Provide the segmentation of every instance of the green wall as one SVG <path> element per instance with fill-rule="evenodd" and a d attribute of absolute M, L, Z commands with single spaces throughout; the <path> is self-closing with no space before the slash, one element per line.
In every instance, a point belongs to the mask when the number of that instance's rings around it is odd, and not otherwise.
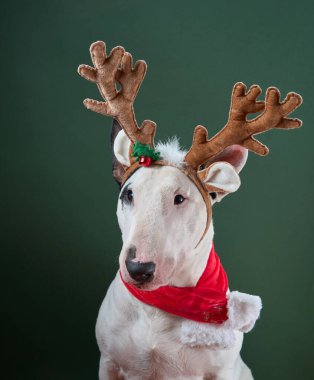
<path fill-rule="evenodd" d="M 94 327 L 98 309 L 117 268 L 121 241 L 115 213 L 118 190 L 111 176 L 111 159 L 109 145 L 110 120 L 85 110 L 81 101 L 86 97 L 99 98 L 95 86 L 80 78 L 76 72 L 78 64 L 90 62 L 88 50 L 90 43 L 96 40 L 105 40 L 110 48 L 118 44 L 125 46 L 138 59 L 144 58 L 150 67 L 136 104 L 137 119 L 150 118 L 158 123 L 158 137 L 163 139 L 176 133 L 184 146 L 189 146 L 194 125 L 202 123 L 213 133 L 223 126 L 227 117 L 231 90 L 234 82 L 259 83 L 264 89 L 270 85 L 278 86 L 284 94 L 293 90 L 302 94 L 305 104 L 294 114 L 304 120 L 303 129 L 295 131 L 273 131 L 260 138 L 272 151 L 265 159 L 251 154 L 242 175 L 242 189 L 214 208 L 216 247 L 228 272 L 231 288 L 262 296 L 264 306 L 261 317 L 253 332 L 246 334 L 242 354 L 257 379 L 312 379 L 314 370 L 313 349 L 313 142 L 314 137 L 313 64 L 314 6 L 312 1 L 167 1 L 122 0 L 12 1 L 1 4 L 1 151 L 1 235 L 1 285 L 2 348 L 5 353 L 6 379 L 97 379 L 98 351 L 94 336 Z"/>

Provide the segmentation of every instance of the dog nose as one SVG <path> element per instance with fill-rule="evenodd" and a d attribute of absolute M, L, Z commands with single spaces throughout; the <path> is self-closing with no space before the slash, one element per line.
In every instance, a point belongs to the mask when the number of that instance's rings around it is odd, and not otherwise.
<path fill-rule="evenodd" d="M 142 263 L 140 262 L 134 262 L 130 260 L 126 260 L 125 263 L 126 263 L 126 267 L 131 277 L 132 278 L 138 282 L 142 283 L 146 283 L 152 281 L 154 276 L 155 268 L 155 263 L 151 262 Z"/>

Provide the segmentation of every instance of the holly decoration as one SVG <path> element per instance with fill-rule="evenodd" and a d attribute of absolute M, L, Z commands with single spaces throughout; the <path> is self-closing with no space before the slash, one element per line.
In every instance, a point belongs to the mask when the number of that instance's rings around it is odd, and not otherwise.
<path fill-rule="evenodd" d="M 136 161 L 142 166 L 147 167 L 151 165 L 152 161 L 157 161 L 160 157 L 160 152 L 157 152 L 154 148 L 150 148 L 150 146 L 148 145 L 141 144 L 140 142 L 136 141 L 134 145 L 132 146 L 133 152 L 130 156 L 136 157 Z"/>

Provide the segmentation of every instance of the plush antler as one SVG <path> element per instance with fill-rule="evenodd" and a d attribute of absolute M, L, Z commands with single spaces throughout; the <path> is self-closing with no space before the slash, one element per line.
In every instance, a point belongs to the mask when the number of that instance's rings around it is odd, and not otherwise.
<path fill-rule="evenodd" d="M 288 94 L 283 102 L 280 102 L 280 91 L 274 87 L 268 88 L 266 94 L 265 101 L 255 101 L 262 91 L 260 87 L 256 85 L 250 87 L 249 91 L 246 94 L 246 86 L 242 83 L 236 83 L 233 89 L 231 100 L 231 106 L 229 115 L 229 119 L 225 127 L 217 134 L 209 140 L 206 128 L 200 125 L 195 128 L 192 146 L 185 158 L 185 161 L 196 170 L 201 165 L 230 145 L 237 144 L 242 146 L 260 155 L 266 155 L 269 151 L 267 147 L 255 139 L 253 135 L 275 128 L 290 129 L 300 127 L 302 124 L 301 120 L 288 118 L 286 117 L 302 104 L 302 97 L 298 94 L 292 92 Z M 255 113 L 264 110 L 264 112 L 252 120 L 247 120 L 246 116 L 251 113 Z"/>
<path fill-rule="evenodd" d="M 147 120 L 143 122 L 141 128 L 138 127 L 135 117 L 133 105 L 136 95 L 143 80 L 147 69 L 147 64 L 143 61 L 137 61 L 132 69 L 132 57 L 130 53 L 125 53 L 124 48 L 120 46 L 115 47 L 107 57 L 106 53 L 105 42 L 99 41 L 92 44 L 90 48 L 90 52 L 94 67 L 86 65 L 80 65 L 78 69 L 79 74 L 86 79 L 97 84 L 99 91 L 106 102 L 100 102 L 90 99 L 84 99 L 84 105 L 89 109 L 98 113 L 116 118 L 121 126 L 125 131 L 132 143 L 139 142 L 145 145 L 154 146 L 154 138 L 156 126 L 154 122 Z M 116 81 L 121 85 L 120 91 L 117 90 Z"/>

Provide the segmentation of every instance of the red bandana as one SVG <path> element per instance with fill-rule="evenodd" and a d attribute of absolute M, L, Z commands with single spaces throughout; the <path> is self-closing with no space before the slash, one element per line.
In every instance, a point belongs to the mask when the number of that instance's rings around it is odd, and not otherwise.
<path fill-rule="evenodd" d="M 212 247 L 206 267 L 195 287 L 185 287 L 163 286 L 155 290 L 149 291 L 140 290 L 135 286 L 124 281 L 120 271 L 120 276 L 127 289 L 139 300 L 147 304 L 172 314 L 195 321 L 219 324 L 227 320 L 227 302 L 226 293 L 228 289 L 228 279 L 226 274 L 214 249 L 214 245 Z"/>

